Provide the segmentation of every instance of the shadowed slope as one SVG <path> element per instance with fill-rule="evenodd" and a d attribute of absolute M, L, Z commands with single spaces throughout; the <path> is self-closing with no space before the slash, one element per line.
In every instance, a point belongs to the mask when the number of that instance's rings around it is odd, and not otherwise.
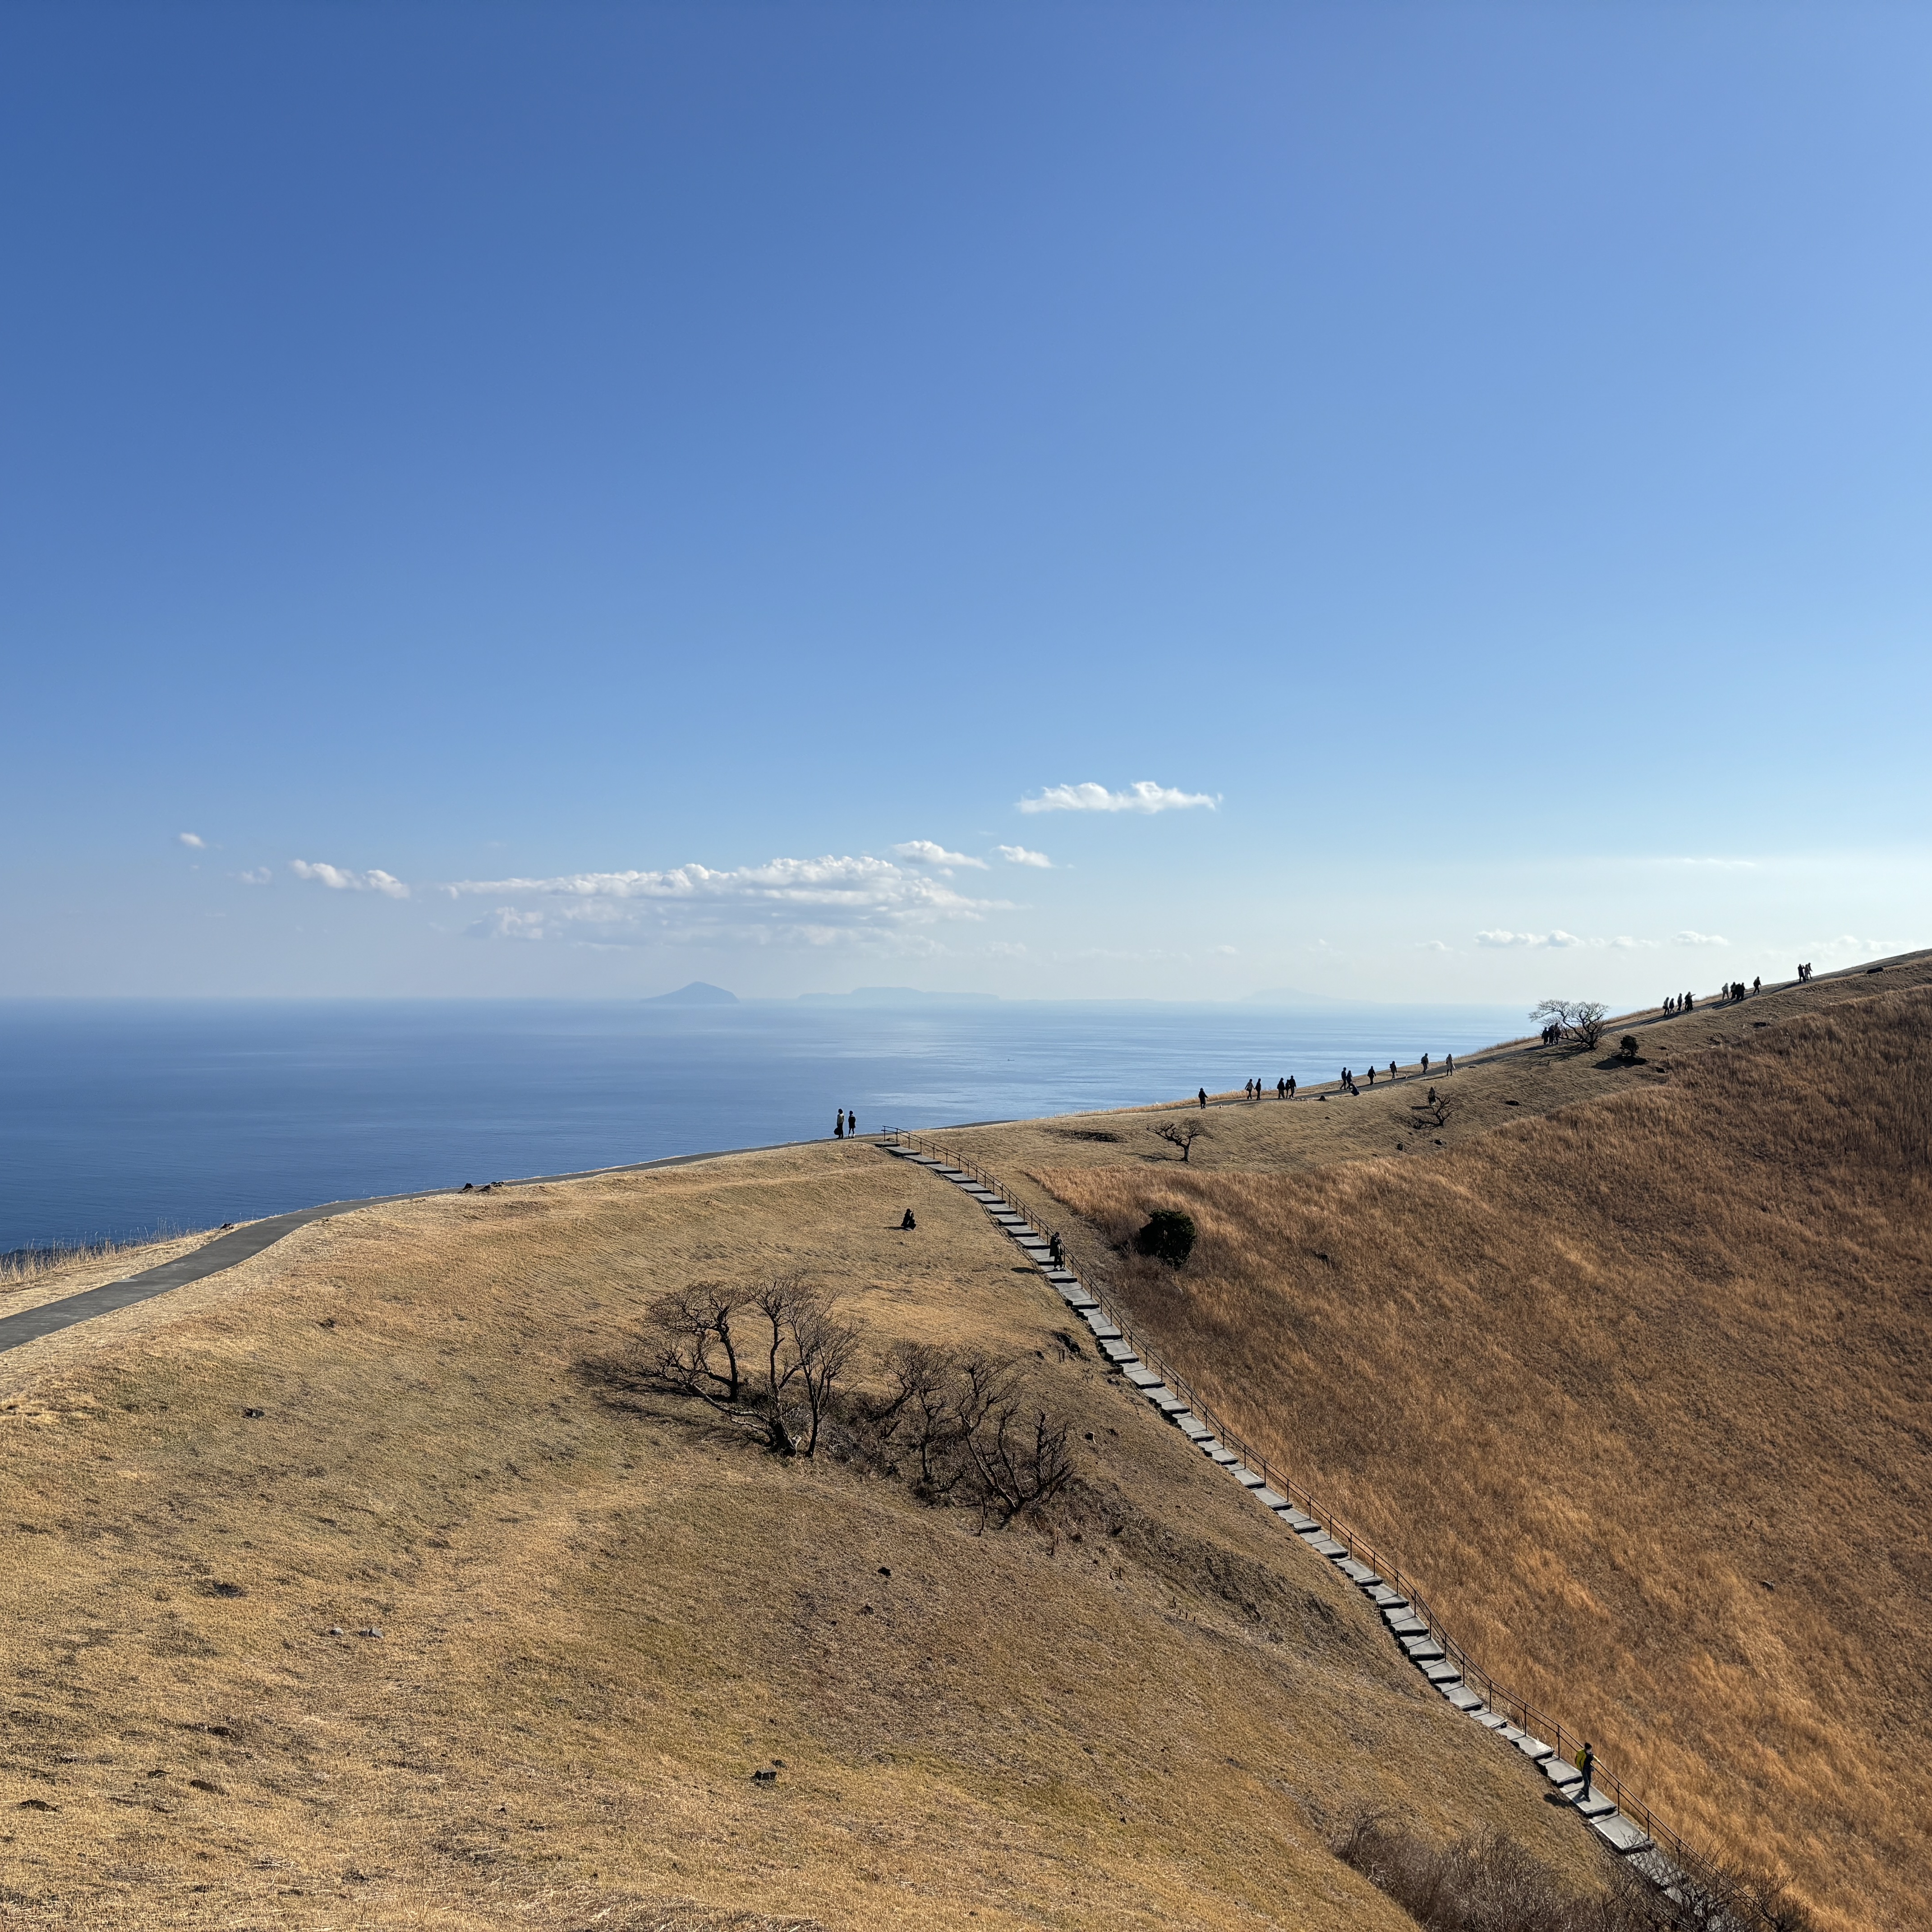
<path fill-rule="evenodd" d="M 1785 1868 L 1831 1924 L 1896 1927 L 1924 1916 L 1932 1854 L 1921 1766 L 1932 1746 L 1932 1679 L 1922 1624 L 1932 1592 L 1932 993 L 1918 990 L 1846 1004 L 1676 1055 L 1669 1082 L 1496 1129 L 1418 1162 L 1395 1156 L 1289 1175 L 1140 1168 L 1050 1171 L 1043 1177 L 1100 1234 L 1074 1233 L 1076 1256 L 1113 1285 L 1148 1337 L 1237 1426 L 1414 1570 L 1472 1651 L 1517 1690 L 1576 1725 L 1694 1840 Z M 1184 1207 L 1202 1229 L 1194 1258 L 1178 1275 L 1133 1258 L 1124 1244 L 1153 1207 Z"/>

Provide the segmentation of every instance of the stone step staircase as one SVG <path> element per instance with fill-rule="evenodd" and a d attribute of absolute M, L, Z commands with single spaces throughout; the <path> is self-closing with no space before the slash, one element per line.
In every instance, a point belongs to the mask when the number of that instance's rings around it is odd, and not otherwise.
<path fill-rule="evenodd" d="M 1212 1426 L 1141 1355 L 1071 1268 L 1053 1262 L 1050 1240 L 985 1179 L 928 1152 L 881 1139 L 882 1150 L 956 1186 L 980 1204 L 1091 1330 L 1102 1357 L 1185 1436 L 1274 1516 L 1314 1556 L 1332 1564 L 1375 1604 L 1392 1637 L 1412 1664 L 1448 1702 L 1535 1763 L 1556 1793 L 1567 1800 L 1602 1841 L 1673 1895 L 1684 1882 L 1682 1873 L 1644 1828 L 1598 1790 L 1585 1791 L 1581 1774 L 1550 1744 L 1522 1730 L 1468 1686 L 1412 1603 L 1305 1512 L 1298 1508 L 1220 1441 Z"/>

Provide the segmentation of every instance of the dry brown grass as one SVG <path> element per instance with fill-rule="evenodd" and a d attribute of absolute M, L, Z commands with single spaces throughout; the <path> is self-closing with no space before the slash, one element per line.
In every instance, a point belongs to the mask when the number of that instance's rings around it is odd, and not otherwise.
<path fill-rule="evenodd" d="M 116 1280 L 130 1272 L 157 1265 L 208 1239 L 206 1233 L 166 1227 L 142 1236 L 103 1238 L 52 1247 L 20 1249 L 0 1256 L 0 1296 L 20 1290 L 58 1286 L 64 1292 L 80 1292 L 69 1284 L 77 1280 Z M 27 1304 L 11 1300 L 0 1306 L 8 1313 Z"/>
<path fill-rule="evenodd" d="M 309 1227 L 233 1271 L 0 1357 L 0 1518 L 9 1658 L 0 1921 L 10 1925 L 329 1928 L 973 1927 L 1400 1928 L 1397 1910 L 1326 1850 L 1328 1832 L 1356 1808 L 1394 1808 L 1442 1841 L 1496 1825 L 1584 1890 L 1601 1881 L 1599 1856 L 1526 1765 L 1447 1709 L 1395 1656 L 1360 1598 L 1058 1332 L 1070 1318 L 968 1201 L 866 1147 L 845 1145 L 366 1211 Z M 974 1533 L 971 1513 L 922 1508 L 901 1484 L 776 1458 L 676 1406 L 617 1403 L 580 1365 L 620 1346 L 651 1296 L 696 1278 L 752 1279 L 783 1268 L 808 1270 L 881 1345 L 898 1336 L 1017 1352 L 1076 1427 L 1087 1495 L 1055 1534 Z M 782 1758 L 775 1789 L 749 1778 Z M 920 1233 L 894 1232 L 910 1199 Z"/>
<path fill-rule="evenodd" d="M 1925 974 L 1846 987 L 1811 1016 L 1769 1000 L 1700 1018 L 1674 1034 L 1668 1079 L 1468 1135 L 1454 1146 L 1270 1173 L 1064 1164 L 1044 1178 L 1090 1224 L 1069 1232 L 1076 1258 L 1112 1284 L 1147 1335 L 1228 1418 L 1414 1572 L 1471 1652 L 1520 1693 L 1575 1726 L 1693 1840 L 1790 1875 L 1796 1892 L 1833 1928 L 1896 1928 L 1927 1920 L 1932 1823 L 1921 1768 L 1932 1744 L 1932 1670 L 1922 1628 L 1932 1589 L 1932 991 L 1854 997 Z M 1125 1240 L 1154 1206 L 1184 1208 L 1202 1231 L 1194 1258 L 1179 1275 L 1133 1258 Z M 1505 1064 L 1471 1111 L 1522 1088 Z"/>

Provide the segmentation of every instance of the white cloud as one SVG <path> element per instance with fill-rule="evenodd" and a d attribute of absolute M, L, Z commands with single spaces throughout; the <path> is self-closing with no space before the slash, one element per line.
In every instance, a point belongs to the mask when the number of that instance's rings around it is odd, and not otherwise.
<path fill-rule="evenodd" d="M 1218 956 L 1238 957 L 1238 950 L 1234 946 L 1228 944 L 1216 945 L 1212 950 L 1213 954 Z"/>
<path fill-rule="evenodd" d="M 464 928 L 464 936 L 476 938 L 496 938 L 540 941 L 545 935 L 545 916 L 542 912 L 525 913 L 514 907 L 502 906 Z"/>
<path fill-rule="evenodd" d="M 1031 850 L 1022 845 L 1000 844 L 997 848 L 1001 856 L 1010 863 L 1046 869 L 1052 869 L 1053 862 L 1043 853 Z"/>
<path fill-rule="evenodd" d="M 333 890 L 371 891 L 395 899 L 409 897 L 410 887 L 384 871 L 374 868 L 364 873 L 340 868 L 328 863 L 297 860 L 290 862 L 290 868 L 298 878 L 320 884 Z"/>
<path fill-rule="evenodd" d="M 241 882 L 248 886 L 266 886 L 272 882 L 272 873 L 270 868 L 264 866 L 258 868 L 244 869 L 236 875 Z"/>
<path fill-rule="evenodd" d="M 1439 940 L 1432 940 L 1429 941 L 1418 943 L 1415 950 L 1445 954 L 1453 950 L 1447 944 Z"/>
<path fill-rule="evenodd" d="M 1676 934 L 1673 943 L 1678 945 L 1690 946 L 1727 946 L 1730 942 L 1720 935 L 1704 934 L 1693 930 L 1685 930 Z"/>
<path fill-rule="evenodd" d="M 177 835 L 178 841 L 182 846 L 196 850 L 207 850 L 206 841 L 199 835 L 189 832 L 182 832 Z"/>
<path fill-rule="evenodd" d="M 936 842 L 928 840 L 912 840 L 898 844 L 890 848 L 895 856 L 910 862 L 938 868 L 966 867 L 986 870 L 986 860 L 966 854 L 950 852 Z"/>
<path fill-rule="evenodd" d="M 572 926 L 582 942 L 603 945 L 654 944 L 700 933 L 765 943 L 829 946 L 889 938 L 899 950 L 916 944 L 916 929 L 944 922 L 979 920 L 991 911 L 1010 909 L 1009 902 L 968 898 L 934 873 L 872 856 L 826 856 L 810 860 L 777 858 L 764 865 L 721 871 L 694 863 L 664 871 L 582 873 L 549 878 L 456 881 L 442 888 L 453 897 L 473 895 L 508 902 L 532 898 L 562 902 L 543 914 L 549 932 Z"/>
<path fill-rule="evenodd" d="M 1630 950 L 1652 946 L 1657 942 L 1639 940 L 1627 934 L 1610 938 L 1578 936 L 1558 928 L 1546 934 L 1512 932 L 1504 928 L 1480 932 L 1474 936 L 1477 945 L 1490 948 L 1516 947 L 1560 950 L 1586 948 Z M 1430 942 L 1430 950 L 1449 950 L 1436 942 Z"/>
<path fill-rule="evenodd" d="M 1029 813 L 1060 811 L 1149 813 L 1198 807 L 1217 809 L 1220 796 L 1191 794 L 1142 780 L 1121 791 L 1112 791 L 1095 782 L 1051 786 L 1036 797 L 1024 798 L 1017 802 L 1019 811 Z"/>

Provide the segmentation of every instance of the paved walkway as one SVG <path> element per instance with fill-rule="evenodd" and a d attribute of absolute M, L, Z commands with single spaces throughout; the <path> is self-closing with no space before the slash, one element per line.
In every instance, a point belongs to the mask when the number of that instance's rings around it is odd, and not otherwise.
<path fill-rule="evenodd" d="M 1204 1454 L 1250 1493 L 1316 1556 L 1333 1564 L 1373 1603 L 1410 1662 L 1453 1707 L 1498 1735 L 1539 1767 L 1556 1793 L 1567 1800 L 1600 1839 L 1668 1892 L 1684 1885 L 1684 1874 L 1636 1820 L 1625 1815 L 1600 1788 L 1584 1792 L 1580 1774 L 1552 1745 L 1520 1729 L 1470 1688 L 1413 1604 L 1329 1533 L 1328 1527 L 1274 1490 L 1222 1441 L 1211 1418 L 1144 1360 L 1117 1319 L 1071 1268 L 1053 1262 L 1048 1237 L 1017 1209 L 991 1176 L 970 1172 L 921 1148 L 880 1142 L 884 1150 L 952 1184 L 978 1202 L 1091 1330 L 1101 1356 Z"/>
<path fill-rule="evenodd" d="M 460 1194 L 461 1188 L 447 1188 L 336 1202 L 254 1222 L 220 1235 L 188 1254 L 118 1282 L 108 1283 L 0 1319 L 0 1353 L 95 1317 L 130 1306 L 228 1269 L 252 1258 L 299 1227 L 369 1207 Z M 796 1142 L 758 1148 L 695 1153 L 608 1168 L 530 1178 L 502 1184 L 520 1186 L 669 1168 L 738 1154 L 750 1154 L 816 1143 Z"/>

